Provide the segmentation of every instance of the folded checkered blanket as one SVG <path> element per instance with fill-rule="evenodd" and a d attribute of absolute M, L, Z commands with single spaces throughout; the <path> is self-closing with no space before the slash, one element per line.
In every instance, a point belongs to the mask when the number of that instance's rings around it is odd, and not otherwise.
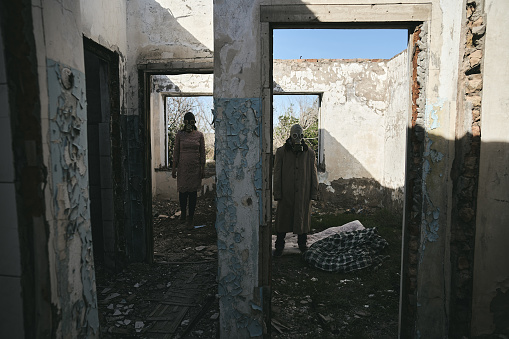
<path fill-rule="evenodd" d="M 379 236 L 375 228 L 368 228 L 366 229 L 336 234 L 316 242 L 303 254 L 304 260 L 312 266 L 326 271 L 335 272 L 350 272 L 372 266 L 377 266 L 381 265 L 383 261 L 389 257 L 388 255 L 381 255 L 380 252 L 389 244 L 386 240 Z"/>

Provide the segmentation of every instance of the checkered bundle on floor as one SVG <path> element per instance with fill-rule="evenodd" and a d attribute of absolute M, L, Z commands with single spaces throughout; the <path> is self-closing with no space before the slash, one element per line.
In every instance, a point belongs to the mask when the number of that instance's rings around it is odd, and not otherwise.
<path fill-rule="evenodd" d="M 339 233 L 318 241 L 311 245 L 309 249 L 303 255 L 306 262 L 315 267 L 326 271 L 335 272 L 350 272 L 372 266 L 380 266 L 384 260 L 390 256 L 379 254 L 388 244 L 387 241 L 378 235 L 376 228 L 369 228 L 361 230 Z"/>

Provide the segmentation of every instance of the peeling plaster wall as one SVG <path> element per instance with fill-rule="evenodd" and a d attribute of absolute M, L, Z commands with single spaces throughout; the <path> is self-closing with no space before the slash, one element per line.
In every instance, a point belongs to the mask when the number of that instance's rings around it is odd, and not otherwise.
<path fill-rule="evenodd" d="M 509 93 L 507 89 L 507 80 L 509 76 L 509 39 L 505 28 L 509 22 L 506 15 L 509 11 L 509 3 L 505 1 L 485 0 L 484 5 L 486 29 L 483 70 L 481 144 L 477 214 L 477 224 L 475 249 L 472 329 L 473 335 L 492 334 L 499 333 L 509 335 L 509 309 L 509 266 L 506 261 L 509 256 L 509 235 Z M 478 2 L 477 7 L 483 6 Z"/>
<path fill-rule="evenodd" d="M 212 26 L 212 2 L 204 0 L 130 0 L 127 5 L 128 13 L 128 37 L 130 53 L 135 56 L 138 64 L 158 62 L 174 59 L 208 58 L 212 56 L 213 39 Z"/>
<path fill-rule="evenodd" d="M 262 137 L 261 133 L 262 119 L 262 106 L 260 80 L 261 64 L 259 7 L 258 1 L 245 0 L 235 1 L 214 1 L 214 93 L 216 148 L 216 199 L 217 207 L 216 226 L 218 237 L 218 258 L 219 268 L 218 275 L 220 315 L 220 334 L 222 338 L 238 338 L 261 337 L 270 324 L 264 324 L 263 313 L 269 311 L 265 308 L 263 289 L 259 284 L 259 235 L 262 216 L 262 166 L 261 155 Z"/>
<path fill-rule="evenodd" d="M 85 79 L 84 74 L 84 59 L 82 40 L 80 4 L 47 0 L 40 2 L 38 7 L 34 7 L 34 31 L 36 39 L 41 94 L 43 130 L 43 150 L 48 172 L 48 185 L 46 189 L 47 212 L 49 227 L 48 247 L 51 288 L 51 299 L 58 316 L 54 321 L 56 336 L 83 336 L 98 337 L 99 327 L 95 283 L 95 274 L 93 261 L 88 192 Z"/>
<path fill-rule="evenodd" d="M 49 237 L 47 245 L 51 286 L 51 301 L 54 308 L 53 331 L 57 337 L 99 337 L 99 329 L 89 205 L 87 142 L 87 108 L 84 64 L 83 35 L 116 52 L 123 58 L 127 45 L 125 33 L 126 21 L 126 1 L 84 1 L 78 2 L 47 0 L 34 0 L 32 8 L 37 51 L 41 105 L 43 153 L 48 172 L 45 196 L 49 228 Z M 121 78 L 126 78 L 121 61 Z"/>
<path fill-rule="evenodd" d="M 214 13 L 215 45 L 215 85 L 216 106 L 221 106 L 221 100 L 249 98 L 266 97 L 267 82 L 270 77 L 270 69 L 266 64 L 270 54 L 270 32 L 267 27 L 270 22 L 302 22 L 309 26 L 321 21 L 357 23 L 360 17 L 369 22 L 390 22 L 405 19 L 412 20 L 416 14 L 424 24 L 421 34 L 421 51 L 415 60 L 416 81 L 420 81 L 415 99 L 415 111 L 409 124 L 412 138 L 412 148 L 408 158 L 411 176 L 408 182 L 412 187 L 405 203 L 405 246 L 412 245 L 406 253 L 414 257 L 404 257 L 402 279 L 403 292 L 409 294 L 402 297 L 405 302 L 402 308 L 402 337 L 437 338 L 448 336 L 451 268 L 450 261 L 450 228 L 452 189 L 450 175 L 454 154 L 460 42 L 460 35 L 462 20 L 462 1 L 375 1 L 365 2 L 337 1 L 299 1 L 256 1 L 252 2 L 223 0 L 215 2 Z M 282 7 L 263 7 L 265 15 L 262 19 L 258 15 L 259 4 L 271 6 L 295 4 L 288 12 Z M 218 185 L 230 185 L 235 181 L 230 178 L 218 178 Z M 260 45 L 253 37 L 257 35 L 263 33 Z M 232 260 L 233 253 L 219 259 Z M 270 101 L 263 100 L 264 107 L 270 107 Z M 223 313 L 221 327 L 226 327 Z M 218 164 L 224 162 L 226 158 L 218 158 Z M 237 18 L 236 13 L 243 12 L 242 18 Z M 228 276 L 222 271 L 219 278 Z M 219 140 L 223 137 L 218 134 L 215 139 Z M 260 71 L 263 77 L 258 82 Z M 408 266 L 409 262 L 414 263 L 413 267 Z M 233 194 L 234 199 L 238 200 L 238 196 Z"/>
<path fill-rule="evenodd" d="M 333 194 L 325 194 L 324 199 L 335 200 L 334 193 L 341 195 L 341 203 L 354 202 L 375 206 L 396 207 L 401 209 L 403 198 L 404 172 L 406 149 L 406 124 L 409 106 L 408 67 L 408 54 L 404 51 L 390 60 L 332 60 L 328 59 L 310 60 L 274 60 L 274 93 L 323 93 L 320 111 L 320 129 L 322 134 L 325 171 L 320 174 L 320 183 L 325 185 L 325 191 Z"/>
<path fill-rule="evenodd" d="M 53 227 L 50 231 L 50 246 L 54 252 L 50 259 L 54 270 L 52 278 L 54 302 L 62 315 L 60 331 L 62 335 L 81 336 L 98 336 L 98 317 L 92 245 L 88 191 L 88 163 L 86 145 L 86 106 L 84 73 L 48 59 L 47 65 L 50 133 L 51 191 L 52 198 L 50 203 L 54 218 Z M 68 89 L 66 84 L 70 76 L 67 72 L 72 72 L 73 84 Z"/>
<path fill-rule="evenodd" d="M 263 332 L 263 325 L 261 321 L 262 296 L 255 297 L 257 289 L 258 273 L 257 265 L 258 255 L 258 229 L 260 220 L 262 171 L 259 155 L 260 142 L 261 102 L 259 98 L 234 98 L 230 99 L 215 99 L 216 129 L 216 174 L 217 178 L 216 199 L 217 208 L 216 227 L 218 238 L 218 282 L 221 316 L 221 336 L 227 338 L 236 337 L 240 338 L 261 336 Z"/>

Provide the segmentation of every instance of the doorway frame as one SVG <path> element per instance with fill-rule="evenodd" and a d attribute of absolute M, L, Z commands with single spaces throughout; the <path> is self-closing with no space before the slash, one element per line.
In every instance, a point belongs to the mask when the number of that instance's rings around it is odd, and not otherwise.
<path fill-rule="evenodd" d="M 151 75 L 158 75 L 201 74 L 213 74 L 214 68 L 214 61 L 211 59 L 202 61 L 194 62 L 191 60 L 178 60 L 161 63 L 138 64 L 138 106 L 140 114 L 140 130 L 143 134 L 141 139 L 144 140 L 143 173 L 143 186 L 144 190 L 142 194 L 144 202 L 143 207 L 143 213 L 145 217 L 144 248 L 137 249 L 147 263 L 153 263 L 154 257 L 153 249 L 154 249 L 152 210 L 152 176 L 151 135 L 152 131 L 151 126 L 151 109 L 150 105 L 151 83 Z"/>
<path fill-rule="evenodd" d="M 103 261 L 108 268 L 115 270 L 120 269 L 125 261 L 124 253 L 118 249 L 123 248 L 120 244 L 125 242 L 125 234 L 122 230 L 124 210 L 123 195 L 122 173 L 121 152 L 121 128 L 120 119 L 121 115 L 120 98 L 120 78 L 119 65 L 120 59 L 118 53 L 110 50 L 91 39 L 83 35 L 83 49 L 93 54 L 98 58 L 107 63 L 108 67 L 107 81 L 110 111 L 109 122 L 109 135 L 111 151 L 112 195 L 113 209 L 112 216 L 113 220 L 111 225 L 114 238 L 113 251 L 113 258 L 106 259 L 106 253 L 104 239 L 102 244 L 104 257 Z M 104 232 L 104 225 L 101 230 Z"/>
<path fill-rule="evenodd" d="M 406 282 L 408 260 L 405 255 L 409 236 L 406 231 L 409 221 L 408 209 L 412 206 L 413 195 L 407 193 L 407 186 L 410 182 L 408 175 L 411 165 L 408 160 L 411 159 L 411 143 L 413 106 L 414 102 L 411 96 L 412 76 L 415 66 L 411 64 L 413 30 L 419 25 L 431 22 L 431 10 L 432 4 L 428 4 L 338 5 L 260 5 L 260 28 L 262 63 L 261 83 L 262 87 L 262 153 L 264 157 L 263 180 L 264 184 L 262 197 L 263 201 L 264 217 L 263 223 L 271 228 L 271 216 L 265 211 L 271 211 L 272 187 L 271 183 L 272 163 L 267 157 L 272 155 L 273 113 L 272 101 L 273 89 L 273 71 L 272 67 L 273 53 L 273 46 L 272 33 L 274 29 L 330 28 L 341 29 L 360 29 L 364 28 L 377 29 L 397 28 L 409 30 L 409 39 L 408 43 L 409 53 L 408 68 L 409 85 L 409 107 L 407 113 L 407 123 L 405 179 L 404 200 L 402 228 L 401 273 L 398 331 L 400 337 L 405 337 L 411 333 L 412 323 L 416 320 L 410 315 L 406 314 L 401 306 L 409 300 L 402 295 L 408 292 L 405 286 Z M 271 243 L 270 232 L 261 232 L 259 245 L 260 255 L 259 269 L 260 279 L 264 286 L 271 286 L 270 257 Z M 264 320 L 270 324 L 270 312 L 264 315 Z M 267 304 L 270 309 L 270 299 Z"/>

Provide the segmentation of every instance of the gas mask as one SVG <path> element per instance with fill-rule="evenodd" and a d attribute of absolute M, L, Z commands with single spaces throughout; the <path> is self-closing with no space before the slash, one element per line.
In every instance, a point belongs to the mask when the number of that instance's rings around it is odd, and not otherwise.
<path fill-rule="evenodd" d="M 290 132 L 290 136 L 292 143 L 294 153 L 295 152 L 302 152 L 303 150 L 303 146 L 302 142 L 304 137 L 302 127 L 298 124 L 296 124 L 291 127 Z"/>
<path fill-rule="evenodd" d="M 184 128 L 186 132 L 192 132 L 195 128 L 195 120 L 184 120 L 184 124 L 185 124 Z"/>

